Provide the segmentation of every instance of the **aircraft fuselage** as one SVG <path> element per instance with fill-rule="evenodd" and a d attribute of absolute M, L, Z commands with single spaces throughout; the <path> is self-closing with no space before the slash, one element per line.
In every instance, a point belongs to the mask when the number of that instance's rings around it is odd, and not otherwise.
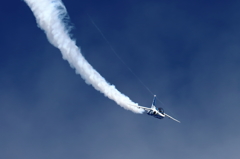
<path fill-rule="evenodd" d="M 158 110 L 150 110 L 146 113 L 149 115 L 159 119 L 162 119 L 166 116 L 162 115 L 162 116 L 158 114 L 159 113 L 161 112 L 156 113 L 158 112 L 155 112 Z"/>

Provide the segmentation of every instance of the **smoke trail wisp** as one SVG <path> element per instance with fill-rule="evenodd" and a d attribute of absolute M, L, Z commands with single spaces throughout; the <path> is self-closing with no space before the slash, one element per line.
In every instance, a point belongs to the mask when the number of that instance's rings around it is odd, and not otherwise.
<path fill-rule="evenodd" d="M 86 60 L 82 55 L 80 49 L 76 46 L 75 42 L 70 38 L 69 33 L 70 28 L 67 24 L 67 19 L 68 15 L 66 9 L 61 0 L 24 0 L 28 5 L 32 11 L 36 18 L 37 23 L 40 28 L 45 31 L 47 37 L 51 44 L 60 49 L 64 59 L 68 61 L 72 67 L 76 69 L 76 73 L 80 74 L 82 78 L 86 81 L 86 83 L 90 84 L 97 90 L 103 93 L 104 95 L 113 100 L 119 105 L 128 110 L 130 110 L 136 113 L 142 113 L 143 110 L 130 105 L 138 105 L 131 101 L 128 97 L 121 93 L 116 89 L 114 85 L 110 85 Z"/>

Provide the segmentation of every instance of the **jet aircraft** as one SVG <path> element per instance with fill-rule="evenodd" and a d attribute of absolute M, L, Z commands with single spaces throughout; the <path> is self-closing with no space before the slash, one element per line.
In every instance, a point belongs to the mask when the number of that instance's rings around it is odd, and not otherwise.
<path fill-rule="evenodd" d="M 143 107 L 144 106 L 132 105 L 135 106 L 141 109 L 145 110 L 145 112 L 149 115 L 159 119 L 163 119 L 163 118 L 167 117 L 175 121 L 180 123 L 180 121 L 170 116 L 164 112 L 163 108 L 156 108 L 156 95 L 154 95 L 154 96 L 151 108 Z"/>

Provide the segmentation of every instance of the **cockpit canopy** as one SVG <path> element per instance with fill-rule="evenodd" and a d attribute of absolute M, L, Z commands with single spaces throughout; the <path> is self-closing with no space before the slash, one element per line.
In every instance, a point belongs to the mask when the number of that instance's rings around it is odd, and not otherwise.
<path fill-rule="evenodd" d="M 164 114 L 164 109 L 162 108 L 158 108 L 158 111 L 163 114 Z"/>

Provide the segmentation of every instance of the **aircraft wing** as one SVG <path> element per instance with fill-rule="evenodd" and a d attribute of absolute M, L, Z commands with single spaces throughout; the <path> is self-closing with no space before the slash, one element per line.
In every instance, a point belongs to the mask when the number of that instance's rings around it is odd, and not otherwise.
<path fill-rule="evenodd" d="M 153 109 L 149 108 L 137 105 L 132 105 L 131 103 L 131 106 L 134 106 L 140 109 L 142 109 L 146 111 L 147 110 L 151 110 Z"/>
<path fill-rule="evenodd" d="M 182 123 L 180 121 L 172 117 L 165 113 L 164 113 L 166 117 L 167 117 L 177 122 Z"/>

